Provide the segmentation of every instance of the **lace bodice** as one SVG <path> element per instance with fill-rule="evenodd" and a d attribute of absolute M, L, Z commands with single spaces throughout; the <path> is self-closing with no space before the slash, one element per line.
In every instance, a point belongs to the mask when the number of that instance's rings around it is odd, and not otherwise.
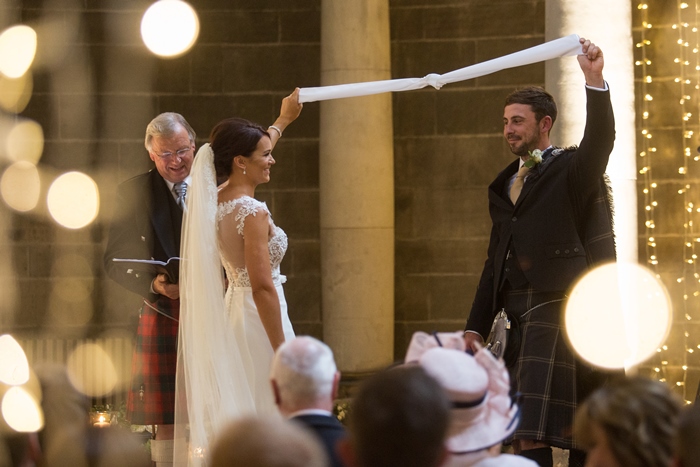
<path fill-rule="evenodd" d="M 251 215 L 255 216 L 260 212 L 267 212 L 270 220 L 271 234 L 268 241 L 268 246 L 273 283 L 278 284 L 284 282 L 284 277 L 280 273 L 280 264 L 288 247 L 288 239 L 286 233 L 273 222 L 266 204 L 248 196 L 243 197 L 217 204 L 217 230 L 220 246 L 220 254 L 230 286 L 239 287 L 250 287 L 251 285 L 243 254 L 244 238 L 244 227 L 246 218 Z M 232 220 L 229 216 L 233 216 Z"/>

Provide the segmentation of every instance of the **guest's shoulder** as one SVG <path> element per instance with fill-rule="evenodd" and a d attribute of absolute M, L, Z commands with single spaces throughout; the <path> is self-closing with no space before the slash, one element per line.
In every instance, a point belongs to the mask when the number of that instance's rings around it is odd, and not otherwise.
<path fill-rule="evenodd" d="M 305 424 L 310 425 L 331 427 L 340 429 L 344 431 L 344 427 L 340 421 L 336 417 L 332 415 L 312 414 L 300 414 L 289 419 Z"/>

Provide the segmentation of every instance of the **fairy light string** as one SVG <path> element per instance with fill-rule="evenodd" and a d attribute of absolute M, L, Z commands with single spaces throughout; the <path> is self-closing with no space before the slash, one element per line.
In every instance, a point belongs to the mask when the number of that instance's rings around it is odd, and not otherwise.
<path fill-rule="evenodd" d="M 679 75 L 674 79 L 678 86 L 681 122 L 682 163 L 678 170 L 682 182 L 678 194 L 683 197 L 683 260 L 682 275 L 677 279 L 683 294 L 682 309 L 677 312 L 676 317 L 680 318 L 678 323 L 683 334 L 681 341 L 683 349 L 680 360 L 680 375 L 673 381 L 686 403 L 690 403 L 687 389 L 689 362 L 689 355 L 695 353 L 690 341 L 690 324 L 700 299 L 700 293 L 698 285 L 700 278 L 697 268 L 698 259 L 696 249 L 698 235 L 694 220 L 700 210 L 700 206 L 695 200 L 694 191 L 691 184 L 691 164 L 699 159 L 697 152 L 690 147 L 695 136 L 692 127 L 694 104 L 700 91 L 700 62 L 698 58 L 700 47 L 697 24 L 698 6 L 696 0 L 693 8 L 685 1 L 677 1 L 677 14 L 678 22 L 672 26 L 678 33 L 678 55 L 673 61 L 678 65 Z"/>
<path fill-rule="evenodd" d="M 658 270 L 659 260 L 657 252 L 657 241 L 654 231 L 656 227 L 655 218 L 655 209 L 658 205 L 655 192 L 658 185 L 653 176 L 652 163 L 653 157 L 657 150 L 655 146 L 649 124 L 653 103 L 653 98 L 651 90 L 653 65 L 648 55 L 648 49 L 653 45 L 649 37 L 649 31 L 654 27 L 649 21 L 648 3 L 641 3 L 636 6 L 640 13 L 641 20 L 640 39 L 636 44 L 637 58 L 634 65 L 641 68 L 641 81 L 638 85 L 641 90 L 641 97 L 638 101 L 638 114 L 642 117 L 638 121 L 638 129 L 641 143 L 640 147 L 638 167 L 640 176 L 643 181 L 643 197 L 644 203 L 646 243 L 645 248 L 647 266 L 660 278 Z M 653 366 L 653 376 L 663 382 L 667 382 L 669 378 L 668 371 L 668 361 L 666 354 L 668 348 L 665 344 L 657 350 L 657 357 Z"/>

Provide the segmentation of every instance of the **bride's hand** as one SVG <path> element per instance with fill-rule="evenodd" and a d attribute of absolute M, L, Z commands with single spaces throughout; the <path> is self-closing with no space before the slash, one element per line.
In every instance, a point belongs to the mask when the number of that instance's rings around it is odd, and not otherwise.
<path fill-rule="evenodd" d="M 300 89 L 296 88 L 290 95 L 284 98 L 282 102 L 280 114 L 274 125 L 280 128 L 283 132 L 285 128 L 299 116 L 303 107 L 303 104 L 299 103 L 299 93 Z"/>

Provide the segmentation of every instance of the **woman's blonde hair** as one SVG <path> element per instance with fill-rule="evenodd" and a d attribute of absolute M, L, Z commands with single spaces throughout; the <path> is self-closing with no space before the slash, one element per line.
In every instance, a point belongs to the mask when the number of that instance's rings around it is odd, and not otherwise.
<path fill-rule="evenodd" d="M 585 448 L 593 445 L 592 428 L 597 425 L 604 432 L 613 455 L 620 465 L 627 467 L 667 467 L 673 457 L 673 443 L 682 406 L 681 400 L 663 383 L 642 377 L 625 378 L 596 390 L 577 410 L 574 431 L 577 441 Z"/>

